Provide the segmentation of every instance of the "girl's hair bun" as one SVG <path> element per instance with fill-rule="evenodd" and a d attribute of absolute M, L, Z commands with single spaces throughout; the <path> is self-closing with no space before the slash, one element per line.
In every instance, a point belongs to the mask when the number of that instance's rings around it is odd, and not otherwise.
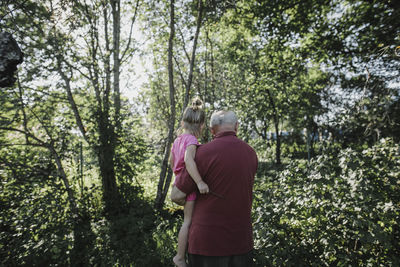
<path fill-rule="evenodd" d="M 197 97 L 195 97 L 192 101 L 192 108 L 195 112 L 197 110 L 202 109 L 202 107 L 203 103 L 201 99 Z"/>
<path fill-rule="evenodd" d="M 197 137 L 201 135 L 201 125 L 204 123 L 205 119 L 205 113 L 202 107 L 203 103 L 203 101 L 199 99 L 201 98 L 195 97 L 185 110 L 183 114 L 182 121 L 183 123 L 182 128 L 189 131 L 189 132 Z"/>

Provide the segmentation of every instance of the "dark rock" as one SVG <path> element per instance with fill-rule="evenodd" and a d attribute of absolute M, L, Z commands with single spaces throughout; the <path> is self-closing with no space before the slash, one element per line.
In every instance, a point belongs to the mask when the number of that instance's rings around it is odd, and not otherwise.
<path fill-rule="evenodd" d="M 0 32 L 0 88 L 12 86 L 15 83 L 16 79 L 14 76 L 14 74 L 17 69 L 18 64 L 22 63 L 23 59 L 23 54 L 20 49 L 16 41 L 9 32 Z"/>

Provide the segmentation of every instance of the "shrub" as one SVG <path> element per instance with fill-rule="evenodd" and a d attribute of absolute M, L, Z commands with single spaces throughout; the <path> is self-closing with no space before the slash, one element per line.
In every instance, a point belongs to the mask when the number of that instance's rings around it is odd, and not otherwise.
<path fill-rule="evenodd" d="M 309 164 L 294 162 L 275 177 L 268 177 L 259 186 L 262 190 L 256 196 L 254 218 L 256 257 L 257 266 L 400 266 L 400 193 L 400 167 L 399 146 L 388 140 L 383 140 L 372 148 L 340 150 L 336 148 L 325 148 L 321 155 L 312 160 Z"/>

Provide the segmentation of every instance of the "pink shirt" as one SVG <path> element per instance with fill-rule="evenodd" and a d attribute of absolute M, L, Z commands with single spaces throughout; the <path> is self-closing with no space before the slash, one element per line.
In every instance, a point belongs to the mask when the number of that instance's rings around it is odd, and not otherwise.
<path fill-rule="evenodd" d="M 190 145 L 199 145 L 199 143 L 196 137 L 190 134 L 182 134 L 176 138 L 173 144 L 172 149 L 171 151 L 174 164 L 173 169 L 173 171 L 176 177 L 175 181 L 175 185 L 179 180 L 181 176 L 181 175 L 185 169 L 184 155 L 185 155 L 186 148 Z M 193 193 L 188 194 L 186 200 L 191 201 L 196 199 L 196 192 L 191 192 Z"/>

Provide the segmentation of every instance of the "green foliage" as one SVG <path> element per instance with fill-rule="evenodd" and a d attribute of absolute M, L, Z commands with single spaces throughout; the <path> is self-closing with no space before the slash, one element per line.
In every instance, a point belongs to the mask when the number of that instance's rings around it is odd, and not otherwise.
<path fill-rule="evenodd" d="M 160 215 L 156 222 L 157 227 L 153 233 L 153 237 L 157 244 L 157 251 L 161 258 L 161 266 L 168 266 L 172 265 L 172 260 L 175 255 L 177 251 L 177 247 L 178 233 L 183 222 L 183 210 L 178 210 L 174 211 L 169 209 L 168 212 Z"/>
<path fill-rule="evenodd" d="M 68 220 L 67 212 L 68 206 L 66 195 L 61 183 L 55 175 L 55 167 L 46 154 L 42 149 L 32 149 L 21 148 L 13 151 L 0 150 L 1 181 L 0 196 L 1 202 L 0 225 L 1 229 L 0 244 L 1 266 L 20 266 L 24 265 L 45 266 L 53 265 L 62 262 L 68 262 L 72 244 L 71 228 L 72 222 Z"/>
<path fill-rule="evenodd" d="M 94 266 L 161 266 L 161 250 L 165 250 L 165 243 L 161 248 L 158 244 L 162 238 L 158 237 L 157 219 L 150 200 L 144 198 L 141 188 L 129 186 L 126 182 L 119 187 L 124 200 L 120 212 L 110 220 L 106 220 L 102 214 L 102 206 L 98 206 L 94 200 L 101 192 L 101 188 L 97 186 L 85 188 L 79 202 L 80 212 L 79 219 L 81 223 L 77 227 L 68 215 L 69 209 L 64 189 L 57 191 L 53 188 L 59 189 L 63 186 L 50 175 L 55 171 L 50 169 L 44 172 L 42 167 L 38 165 L 31 169 L 21 169 L 21 174 L 13 172 L 14 178 L 3 176 L 4 180 L 1 184 L 1 226 L 0 245 L 1 265 L 8 266 L 49 266 L 54 265 L 75 266 L 80 264 Z M 80 233 L 79 238 L 72 233 Z M 172 244 L 169 239 L 168 244 Z"/>
<path fill-rule="evenodd" d="M 371 145 L 381 138 L 391 138 L 398 142 L 400 141 L 398 134 L 400 130 L 400 122 L 399 111 L 400 109 L 399 92 L 384 90 L 383 95 L 363 98 L 354 105 L 354 107 L 340 116 L 337 122 L 337 128 L 342 130 L 341 140 L 342 139 L 344 143 L 360 143 L 367 142 Z M 362 139 L 358 138 L 361 136 L 365 137 Z"/>
<path fill-rule="evenodd" d="M 142 130 L 143 125 L 138 116 L 130 112 L 125 114 L 126 118 L 122 126 L 122 129 L 120 133 L 119 144 L 116 153 L 116 173 L 117 179 L 120 184 L 134 184 L 141 185 L 139 181 L 135 178 L 143 171 L 144 165 L 143 163 L 150 153 L 148 146 L 144 139 L 144 133 Z"/>
<path fill-rule="evenodd" d="M 309 165 L 297 161 L 290 164 L 276 176 L 266 176 L 258 186 L 254 213 L 257 256 L 258 266 L 370 266 L 396 266 L 400 264 L 399 246 L 400 242 L 400 202 L 399 191 L 400 163 L 399 146 L 388 140 L 382 139 L 381 142 L 370 148 L 349 149 L 326 148 L 321 155 L 312 160 Z"/>
<path fill-rule="evenodd" d="M 261 161 L 254 203 L 257 266 L 328 266 L 395 266 L 400 265 L 399 200 L 399 56 L 394 52 L 399 46 L 399 5 L 393 1 L 340 1 L 312 0 L 296 1 L 214 0 L 204 1 L 205 13 L 197 50 L 191 95 L 198 94 L 204 101 L 207 114 L 222 107 L 235 109 L 241 121 L 239 135 L 255 146 Z M 170 114 L 166 56 L 169 14 L 169 0 L 141 1 L 139 13 L 150 41 L 144 50 L 128 33 L 136 1 L 121 1 L 120 80 L 126 87 L 113 91 L 113 55 L 111 1 L 60 1 L 17 0 L 1 3 L 0 27 L 12 33 L 26 55 L 20 67 L 17 86 L 0 91 L 0 266 L 90 265 L 109 266 L 169 266 L 176 249 L 177 234 L 182 220 L 181 211 L 167 201 L 167 211 L 156 213 L 152 208 Z M 198 11 L 196 1 L 176 1 L 176 35 L 174 41 L 175 108 L 180 113 L 183 104 L 193 38 Z M 149 82 L 142 87 L 137 106 L 144 111 L 133 113 L 133 106 L 121 99 L 121 110 L 117 107 L 119 91 L 134 87 L 129 80 L 130 71 L 140 67 L 131 65 L 131 56 L 138 51 L 148 53 L 153 61 Z M 336 112 L 336 106 L 346 107 L 347 113 L 325 121 L 336 142 L 326 149 L 320 142 L 313 145 L 318 154 L 308 165 L 305 160 L 307 151 L 306 142 L 299 132 L 305 128 L 312 131 L 320 127 L 315 119 L 329 112 Z M 119 199 L 118 211 L 112 216 L 105 216 L 100 160 L 116 163 L 112 167 Z M 293 161 L 288 165 L 276 166 L 271 163 L 278 153 L 276 141 L 268 140 L 267 135 L 275 125 L 281 130 L 294 130 L 294 134 L 282 140 L 282 163 Z M 109 150 L 98 156 L 100 146 L 113 146 Z M 347 93 L 362 100 L 346 102 Z M 379 142 L 382 137 L 395 140 Z M 330 88 L 339 88 L 339 94 Z"/>
<path fill-rule="evenodd" d="M 156 227 L 155 223 L 156 219 L 155 213 L 151 206 L 151 202 L 143 197 L 141 188 L 125 184 L 119 188 L 124 200 L 121 207 L 121 211 L 110 220 L 105 220 L 103 216 L 96 216 L 93 220 L 93 230 L 96 235 L 96 241 L 93 250 L 89 252 L 91 257 L 91 265 L 110 266 L 160 266 L 160 259 L 155 240 L 153 238 L 153 233 Z"/>

